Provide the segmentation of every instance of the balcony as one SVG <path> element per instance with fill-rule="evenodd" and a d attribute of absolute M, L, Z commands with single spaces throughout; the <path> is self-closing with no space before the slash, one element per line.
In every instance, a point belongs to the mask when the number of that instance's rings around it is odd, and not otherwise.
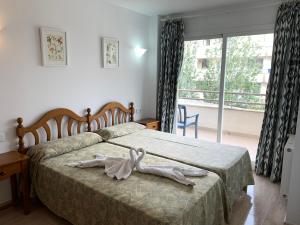
<path fill-rule="evenodd" d="M 254 161 L 255 159 L 264 112 L 263 110 L 264 106 L 265 94 L 253 94 L 254 96 L 258 96 L 260 100 L 259 102 L 251 102 L 229 101 L 224 101 L 223 122 L 223 133 L 222 143 L 232 145 L 242 146 L 248 149 L 250 154 L 251 160 Z M 217 136 L 218 118 L 218 110 L 217 99 L 212 99 L 208 100 L 202 97 L 208 91 L 179 89 L 179 96 L 183 92 L 202 93 L 196 97 L 191 98 L 187 97 L 179 97 L 178 103 L 179 104 L 187 105 L 187 111 L 188 115 L 199 113 L 199 122 L 198 137 L 205 140 L 216 141 Z M 194 126 L 187 128 L 186 136 L 190 137 L 194 137 Z M 225 93 L 225 95 L 252 95 L 249 93 Z M 177 134 L 182 136 L 182 129 L 177 129 Z M 238 104 L 244 108 L 235 106 Z"/>

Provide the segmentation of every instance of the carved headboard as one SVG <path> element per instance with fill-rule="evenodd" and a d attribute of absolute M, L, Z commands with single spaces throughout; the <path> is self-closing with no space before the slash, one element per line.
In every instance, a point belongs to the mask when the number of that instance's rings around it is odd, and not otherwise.
<path fill-rule="evenodd" d="M 118 102 L 110 102 L 106 104 L 96 113 L 97 114 L 91 115 L 91 110 L 89 107 L 87 110 L 88 132 L 96 129 L 92 129 L 93 124 L 97 123 L 96 124 L 93 128 L 99 129 L 103 127 L 106 127 L 112 125 L 119 124 L 127 122 L 133 122 L 134 120 L 134 105 L 132 102 L 129 104 L 129 108 L 126 108 L 125 106 Z"/>
<path fill-rule="evenodd" d="M 55 130 L 57 132 L 57 136 L 52 139 L 62 138 L 65 133 L 69 136 L 73 135 L 72 134 L 72 130 L 73 125 L 77 126 L 76 133 L 80 133 L 82 129 L 82 125 L 87 122 L 88 116 L 81 117 L 72 111 L 68 109 L 64 108 L 59 108 L 50 111 L 43 115 L 38 121 L 34 123 L 30 126 L 26 127 L 23 126 L 23 119 L 18 117 L 17 121 L 18 125 L 16 129 L 16 133 L 18 137 L 18 151 L 25 154 L 29 147 L 25 147 L 24 140 L 24 136 L 27 134 L 32 134 L 34 138 L 35 146 L 41 142 L 41 134 L 38 129 L 43 129 L 45 132 L 47 141 L 51 141 L 51 140 Z M 49 121 L 55 121 L 53 131 L 52 128 L 53 126 L 49 126 Z M 66 133 L 62 126 L 63 120 L 66 125 Z"/>

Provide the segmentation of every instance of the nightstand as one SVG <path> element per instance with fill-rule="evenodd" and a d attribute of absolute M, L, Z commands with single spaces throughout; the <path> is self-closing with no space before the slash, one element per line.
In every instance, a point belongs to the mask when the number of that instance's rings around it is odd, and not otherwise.
<path fill-rule="evenodd" d="M 20 174 L 20 182 L 23 201 L 23 204 L 24 214 L 29 214 L 30 210 L 30 203 L 28 173 L 28 156 L 27 156 L 16 151 L 11 151 L 6 153 L 0 154 L 0 181 L 4 180 L 5 179 L 10 178 L 11 183 L 12 201 L 13 205 L 17 205 L 17 198 L 18 194 L 17 187 L 17 174 Z"/>
<path fill-rule="evenodd" d="M 159 130 L 160 128 L 160 124 L 159 120 L 158 120 L 151 118 L 147 118 L 143 119 L 140 119 L 142 120 L 134 121 L 140 124 L 145 125 L 148 129 Z"/>

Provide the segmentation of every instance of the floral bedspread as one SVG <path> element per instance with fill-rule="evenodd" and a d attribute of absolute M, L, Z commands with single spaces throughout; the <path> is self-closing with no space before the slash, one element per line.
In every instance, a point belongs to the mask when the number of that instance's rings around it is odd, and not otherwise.
<path fill-rule="evenodd" d="M 119 181 L 113 179 L 105 175 L 103 168 L 88 168 L 84 169 L 69 167 L 65 164 L 82 160 L 92 159 L 95 154 L 101 154 L 116 157 L 129 157 L 128 149 L 107 143 L 99 143 L 80 149 L 39 161 L 34 161 L 32 167 L 37 171 L 35 176 L 32 177 L 35 190 L 40 200 L 50 209 L 58 215 L 66 219 L 75 225 L 173 225 L 221 225 L 228 221 L 228 217 L 229 211 L 224 186 L 221 179 L 217 174 L 209 172 L 208 176 L 195 178 L 189 178 L 197 184 L 192 188 L 178 183 L 169 179 L 151 175 L 138 173 L 136 170 L 128 179 Z M 142 162 L 146 165 L 170 165 L 191 168 L 190 166 L 174 161 L 151 155 L 147 155 Z"/>
<path fill-rule="evenodd" d="M 240 195 L 243 188 L 254 183 L 250 157 L 249 152 L 244 148 L 236 146 L 227 145 L 179 136 L 172 134 L 157 131 L 148 129 L 144 129 L 134 133 L 116 138 L 109 139 L 108 142 L 126 147 L 143 148 L 150 154 L 151 154 L 184 163 L 192 166 L 209 170 L 218 174 L 222 179 L 226 187 L 230 208 L 234 202 Z"/>

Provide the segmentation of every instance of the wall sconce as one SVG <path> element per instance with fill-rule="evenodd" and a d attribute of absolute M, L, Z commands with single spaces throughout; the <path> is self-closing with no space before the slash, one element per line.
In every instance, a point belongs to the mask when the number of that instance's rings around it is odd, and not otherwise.
<path fill-rule="evenodd" d="M 138 47 L 137 46 L 134 50 L 135 53 L 137 57 L 141 57 L 142 56 L 146 53 L 147 49 Z"/>

